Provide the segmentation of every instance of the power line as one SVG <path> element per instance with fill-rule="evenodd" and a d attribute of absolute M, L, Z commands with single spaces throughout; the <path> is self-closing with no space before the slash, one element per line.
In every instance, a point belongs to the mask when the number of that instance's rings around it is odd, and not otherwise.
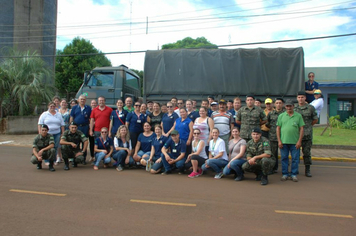
<path fill-rule="evenodd" d="M 344 37 L 355 36 L 356 34 L 356 33 L 348 33 L 350 34 L 345 34 L 333 35 L 316 37 L 312 37 L 296 39 L 282 40 L 267 41 L 247 43 L 234 44 L 220 45 L 216 45 L 220 48 L 243 46 L 256 45 L 265 44 L 284 43 L 302 41 L 315 40 L 319 40 L 333 38 Z M 144 53 L 148 50 L 141 50 L 137 51 L 126 51 L 118 52 L 96 53 L 91 53 L 75 54 L 71 54 L 49 55 L 42 55 L 34 56 L 36 55 L 24 56 L 0 56 L 0 58 L 17 58 L 38 57 L 66 57 L 83 56 L 87 56 L 106 55 L 121 54 L 140 53 Z M 188 49 L 198 49 L 196 48 L 185 48 Z"/>

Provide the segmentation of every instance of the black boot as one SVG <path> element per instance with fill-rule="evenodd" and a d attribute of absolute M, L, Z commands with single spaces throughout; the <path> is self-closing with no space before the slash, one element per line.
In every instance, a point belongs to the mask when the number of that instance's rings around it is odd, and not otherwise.
<path fill-rule="evenodd" d="M 42 161 L 38 161 L 37 168 L 38 169 L 42 169 Z"/>
<path fill-rule="evenodd" d="M 69 166 L 69 162 L 68 159 L 65 159 L 64 162 L 65 162 L 64 169 L 65 171 L 70 170 Z"/>
<path fill-rule="evenodd" d="M 260 171 L 254 173 L 256 174 L 255 181 L 261 181 L 262 176 L 262 172 Z"/>
<path fill-rule="evenodd" d="M 261 181 L 261 185 L 267 185 L 268 183 L 268 176 L 266 175 L 262 175 Z"/>
<path fill-rule="evenodd" d="M 50 161 L 49 167 L 49 171 L 54 172 L 55 170 L 53 166 L 53 161 Z"/>
<path fill-rule="evenodd" d="M 72 163 L 72 167 L 75 167 L 76 169 L 78 162 L 77 164 L 77 160 L 78 159 L 74 158 Z"/>
<path fill-rule="evenodd" d="M 305 176 L 310 177 L 312 177 L 310 170 L 310 165 L 306 165 L 305 168 Z"/>

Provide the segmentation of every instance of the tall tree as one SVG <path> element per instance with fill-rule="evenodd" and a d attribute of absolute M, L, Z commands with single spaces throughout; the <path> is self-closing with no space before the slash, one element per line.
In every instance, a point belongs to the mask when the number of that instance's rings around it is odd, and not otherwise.
<path fill-rule="evenodd" d="M 217 45 L 211 43 L 204 37 L 199 37 L 195 39 L 194 39 L 190 37 L 187 37 L 182 40 L 178 40 L 177 42 L 173 43 L 166 44 L 162 46 L 162 49 L 172 49 L 191 48 L 201 48 L 212 49 L 216 49 L 218 48 Z"/>
<path fill-rule="evenodd" d="M 69 95 L 77 92 L 81 85 L 83 81 L 83 75 L 85 71 L 90 70 L 96 67 L 101 66 L 111 66 L 111 62 L 104 54 L 100 54 L 101 52 L 100 50 L 96 49 L 90 41 L 79 37 L 75 37 L 71 43 L 65 46 L 63 50 L 57 50 L 56 69 L 55 84 L 57 88 L 62 95 L 69 96 Z M 86 54 L 88 53 L 92 53 L 96 54 L 99 53 L 99 55 L 82 56 L 77 54 Z"/>
<path fill-rule="evenodd" d="M 36 105 L 40 105 L 44 101 L 49 101 L 54 93 L 54 87 L 49 85 L 51 80 L 53 80 L 53 75 L 52 71 L 36 52 L 24 51 L 17 51 L 11 48 L 7 48 L 5 54 L 7 57 L 0 62 L 0 111 L 2 111 L 2 106 L 7 100 L 7 104 L 20 115 L 27 115 L 33 113 L 33 109 Z"/>

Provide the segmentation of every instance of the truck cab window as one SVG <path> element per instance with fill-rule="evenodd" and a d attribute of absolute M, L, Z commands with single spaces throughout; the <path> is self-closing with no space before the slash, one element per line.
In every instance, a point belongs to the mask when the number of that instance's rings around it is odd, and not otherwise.
<path fill-rule="evenodd" d="M 139 88 L 138 83 L 138 79 L 132 75 L 128 73 L 126 73 L 126 85 L 127 85 L 133 88 L 137 89 Z"/>
<path fill-rule="evenodd" d="M 87 85 L 90 86 L 108 87 L 112 87 L 113 85 L 113 73 L 94 73 L 90 78 Z"/>

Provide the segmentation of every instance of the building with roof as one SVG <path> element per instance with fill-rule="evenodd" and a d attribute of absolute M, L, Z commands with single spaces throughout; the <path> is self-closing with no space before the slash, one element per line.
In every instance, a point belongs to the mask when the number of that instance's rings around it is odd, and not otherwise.
<path fill-rule="evenodd" d="M 324 106 L 321 112 L 320 117 L 320 124 L 326 124 L 327 122 L 328 116 L 340 115 L 342 122 L 350 116 L 356 116 L 356 67 L 305 67 L 305 77 L 307 82 L 308 75 L 309 72 L 315 72 L 315 81 L 319 83 L 319 88 L 322 92 L 324 99 Z"/>

